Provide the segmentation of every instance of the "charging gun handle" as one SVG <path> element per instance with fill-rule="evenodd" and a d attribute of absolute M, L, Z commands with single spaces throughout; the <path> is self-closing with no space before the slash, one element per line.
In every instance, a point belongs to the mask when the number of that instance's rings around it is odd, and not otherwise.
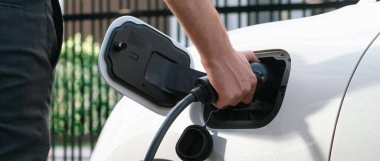
<path fill-rule="evenodd" d="M 207 76 L 205 76 L 198 78 L 195 82 L 195 86 L 198 87 L 205 87 L 207 90 L 204 92 L 208 92 L 202 96 L 208 96 L 206 97 L 199 97 L 199 101 L 204 104 L 211 104 L 217 101 L 218 97 L 217 93 L 210 83 Z M 252 70 L 256 76 L 257 80 L 257 83 L 255 92 L 255 96 L 259 96 L 262 91 L 267 81 L 268 77 L 268 72 L 267 68 L 264 64 L 260 63 L 252 63 L 251 66 Z"/>

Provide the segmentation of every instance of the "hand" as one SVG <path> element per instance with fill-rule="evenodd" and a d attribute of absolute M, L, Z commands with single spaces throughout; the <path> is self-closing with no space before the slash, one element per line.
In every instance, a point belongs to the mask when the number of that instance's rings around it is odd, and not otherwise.
<path fill-rule="evenodd" d="M 253 72 L 249 63 L 252 62 L 259 62 L 258 58 L 254 54 L 252 51 L 237 51 L 233 50 L 232 52 L 222 54 L 221 52 L 219 57 L 213 57 L 213 60 L 207 59 L 202 59 L 202 63 L 204 66 L 211 84 L 214 88 L 218 94 L 218 100 L 214 104 L 215 107 L 220 108 L 231 105 L 236 105 L 241 102 L 249 104 L 252 100 L 253 95 L 256 88 L 257 81 L 256 77 Z"/>

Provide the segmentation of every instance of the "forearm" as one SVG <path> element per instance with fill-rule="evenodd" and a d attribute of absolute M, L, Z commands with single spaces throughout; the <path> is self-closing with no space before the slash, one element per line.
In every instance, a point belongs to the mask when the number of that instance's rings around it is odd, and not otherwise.
<path fill-rule="evenodd" d="M 210 0 L 165 0 L 166 3 L 172 11 L 186 31 L 189 36 L 199 51 L 203 64 L 206 64 L 219 58 L 225 54 L 233 54 L 233 49 L 231 45 L 224 26 L 222 22 L 219 17 L 219 15 L 212 4 Z"/>

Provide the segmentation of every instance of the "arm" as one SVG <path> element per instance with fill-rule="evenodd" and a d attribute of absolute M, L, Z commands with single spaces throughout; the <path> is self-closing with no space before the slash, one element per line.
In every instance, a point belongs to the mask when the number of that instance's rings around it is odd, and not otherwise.
<path fill-rule="evenodd" d="M 229 40 L 226 30 L 219 17 L 219 15 L 212 4 L 210 0 L 165 0 L 166 3 L 177 18 L 195 45 L 200 54 L 201 60 L 209 78 L 211 84 L 217 92 L 219 98 L 214 105 L 219 108 L 229 105 L 235 105 L 241 102 L 249 103 L 253 96 L 256 85 L 256 78 L 251 69 L 249 62 L 259 61 L 251 51 L 238 51 L 234 50 Z"/>

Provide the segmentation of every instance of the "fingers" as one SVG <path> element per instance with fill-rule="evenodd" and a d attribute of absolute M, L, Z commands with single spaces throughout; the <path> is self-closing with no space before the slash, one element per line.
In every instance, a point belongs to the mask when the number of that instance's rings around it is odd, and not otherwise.
<path fill-rule="evenodd" d="M 217 100 L 213 105 L 219 109 L 227 106 L 234 106 L 241 102 L 241 96 L 240 98 L 239 94 L 235 94 L 235 95 L 224 96 L 220 97 L 221 98 Z"/>
<path fill-rule="evenodd" d="M 240 96 L 241 95 L 232 96 L 230 96 L 235 98 L 229 99 L 230 100 L 229 102 L 225 100 L 228 100 L 228 97 L 221 97 L 225 99 L 218 99 L 213 105 L 219 109 L 228 106 L 235 106 L 240 103 L 242 102 L 246 104 L 250 104 L 252 100 L 254 94 L 254 90 L 247 92 L 247 94 L 243 94 Z"/>
<path fill-rule="evenodd" d="M 214 64 L 207 64 L 205 68 L 209 77 L 210 82 L 218 94 L 218 100 L 214 104 L 214 106 L 220 109 L 226 106 L 234 106 L 242 102 L 248 104 L 252 101 L 252 99 L 256 86 L 257 80 L 251 69 L 249 62 L 257 62 L 259 61 L 252 51 L 235 51 L 234 54 L 229 55 L 229 58 L 223 57 L 222 61 L 219 61 Z"/>
<path fill-rule="evenodd" d="M 243 98 L 242 102 L 246 104 L 250 104 L 252 101 L 255 91 L 257 81 L 255 80 L 252 84 L 252 88 L 250 92 Z"/>
<path fill-rule="evenodd" d="M 241 96 L 240 91 L 235 88 L 234 89 L 230 88 L 231 89 L 226 92 L 218 93 L 219 97 L 217 101 L 214 104 L 214 106 L 220 109 L 226 106 L 235 105 L 240 101 L 239 97 Z"/>
<path fill-rule="evenodd" d="M 256 76 L 254 74 L 253 77 L 250 78 L 251 88 L 247 94 L 246 93 L 242 100 L 241 99 L 238 103 L 242 102 L 246 104 L 248 104 L 252 101 L 256 86 L 257 82 Z M 260 62 L 260 61 L 256 56 L 253 51 L 247 50 L 241 52 L 250 63 L 256 62 Z"/>
<path fill-rule="evenodd" d="M 228 103 L 221 101 L 223 100 L 219 99 L 213 104 L 216 108 L 220 109 L 226 106 L 227 106 L 229 105 L 225 105 Z"/>
<path fill-rule="evenodd" d="M 256 76 L 252 75 L 254 76 L 248 76 L 241 80 L 240 83 L 240 88 L 234 87 L 236 88 L 228 90 L 228 93 L 224 92 L 225 93 L 220 93 L 219 98 L 214 104 L 214 106 L 218 108 L 222 108 L 226 106 L 235 106 L 240 103 L 242 102 L 246 104 L 250 104 L 253 98 L 257 82 Z"/>

